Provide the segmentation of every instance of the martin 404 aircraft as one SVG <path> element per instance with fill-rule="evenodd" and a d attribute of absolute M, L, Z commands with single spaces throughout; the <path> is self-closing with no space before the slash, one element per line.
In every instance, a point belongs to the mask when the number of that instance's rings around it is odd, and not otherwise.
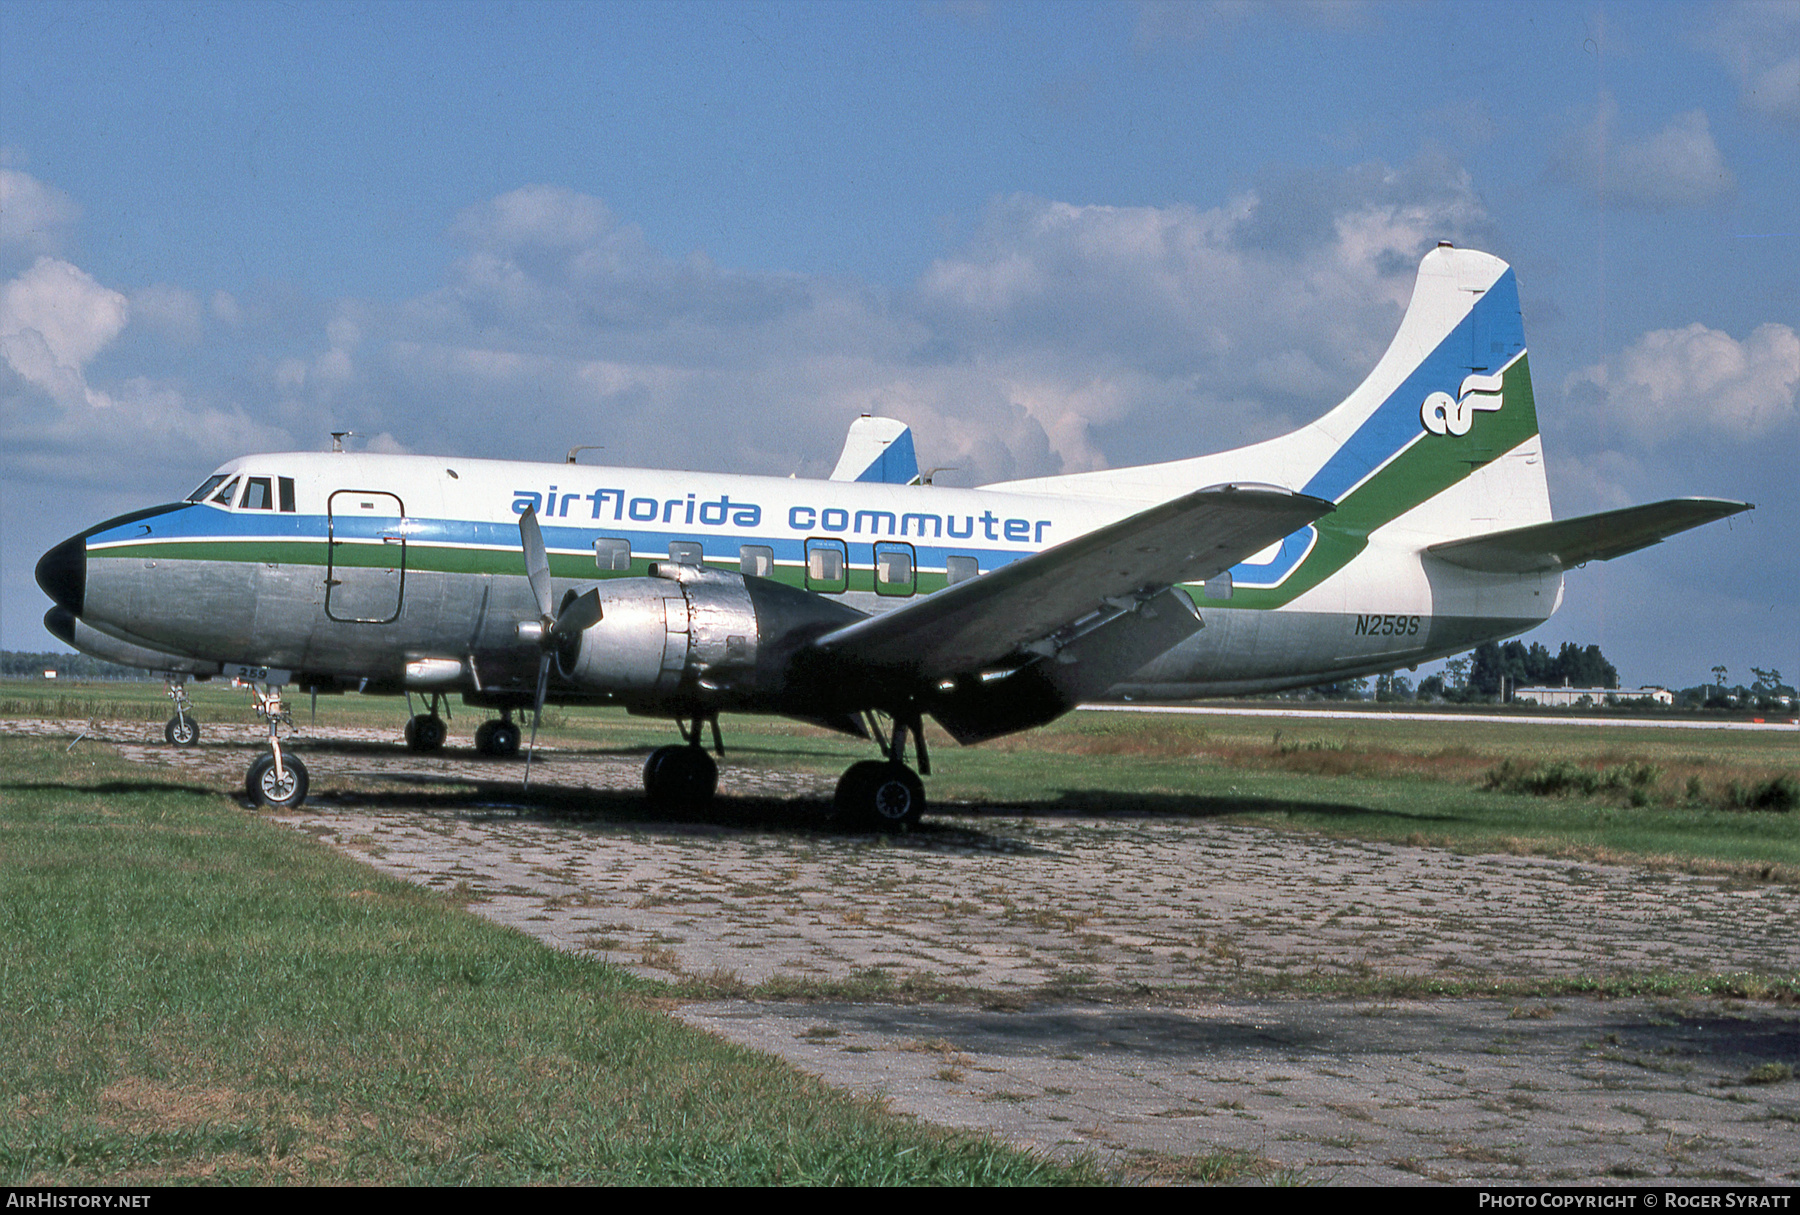
<path fill-rule="evenodd" d="M 696 802 L 712 796 L 721 713 L 777 713 L 873 740 L 882 756 L 849 767 L 834 803 L 845 818 L 886 827 L 914 823 L 926 804 L 918 771 L 930 774 L 922 721 L 929 715 L 964 745 L 1042 724 L 1093 697 L 1196 697 L 1276 689 L 1395 669 L 1532 629 L 1558 608 L 1568 567 L 1618 556 L 1750 505 L 1692 497 L 1553 521 L 1514 274 L 1500 259 L 1442 244 L 1424 258 L 1409 308 L 1390 347 L 1366 380 L 1331 412 L 1295 432 L 1237 450 L 1133 468 L 947 489 L 920 477 L 906 428 L 885 418 L 859 420 L 831 481 L 338 451 L 243 456 L 220 467 L 186 500 L 110 519 L 49 550 L 37 565 L 50 631 L 82 652 L 166 673 L 177 705 L 170 741 L 197 737 L 182 689 L 185 678 L 227 675 L 252 688 L 272 745 L 247 774 L 251 797 L 278 806 L 304 800 L 306 768 L 281 748 L 282 689 L 425 695 L 430 709 L 407 722 L 408 743 L 422 751 L 444 744 L 443 697 L 498 711 L 475 732 L 478 750 L 497 756 L 520 750 L 516 712 L 549 704 L 609 703 L 673 719 L 683 740 L 648 757 L 644 784 L 653 800 Z"/>

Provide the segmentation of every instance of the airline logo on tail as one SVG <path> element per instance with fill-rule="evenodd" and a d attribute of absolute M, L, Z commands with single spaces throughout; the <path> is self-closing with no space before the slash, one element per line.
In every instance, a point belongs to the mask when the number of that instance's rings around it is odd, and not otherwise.
<path fill-rule="evenodd" d="M 1435 435 L 1465 436 L 1473 426 L 1473 411 L 1495 412 L 1503 406 L 1502 375 L 1471 374 L 1465 378 L 1455 399 L 1443 391 L 1430 393 L 1421 404 L 1421 420 L 1426 430 Z"/>

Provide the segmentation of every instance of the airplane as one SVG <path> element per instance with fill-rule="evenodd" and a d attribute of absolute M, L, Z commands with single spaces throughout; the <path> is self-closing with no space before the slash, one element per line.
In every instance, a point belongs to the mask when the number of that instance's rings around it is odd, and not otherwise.
<path fill-rule="evenodd" d="M 245 778 L 254 802 L 298 806 L 308 790 L 304 762 L 282 750 L 283 689 L 426 696 L 429 710 L 408 720 L 408 744 L 424 752 L 444 745 L 446 697 L 500 713 L 475 732 L 478 751 L 504 757 L 521 749 L 517 713 L 553 704 L 609 704 L 673 720 L 682 739 L 647 757 L 644 788 L 656 803 L 703 803 L 714 795 L 722 713 L 779 714 L 873 741 L 881 757 L 852 764 L 836 786 L 834 813 L 853 824 L 904 830 L 925 812 L 925 716 L 966 745 L 1048 723 L 1087 699 L 1195 697 L 1277 690 L 1392 670 L 1531 630 L 1558 609 L 1566 569 L 1619 556 L 1752 506 L 1732 499 L 1682 498 L 1568 519 L 1553 519 L 1514 271 L 1498 257 L 1441 243 L 1423 257 L 1411 301 L 1390 346 L 1362 384 L 1323 417 L 1291 433 L 1235 450 L 1141 466 L 950 489 L 919 473 L 909 430 L 893 419 L 859 418 L 830 481 L 340 450 L 250 455 L 224 463 L 184 500 L 109 519 L 48 550 L 36 567 L 51 633 L 85 653 L 166 673 L 177 708 L 170 741 L 187 741 L 184 680 L 223 674 L 251 688 L 271 744 Z"/>

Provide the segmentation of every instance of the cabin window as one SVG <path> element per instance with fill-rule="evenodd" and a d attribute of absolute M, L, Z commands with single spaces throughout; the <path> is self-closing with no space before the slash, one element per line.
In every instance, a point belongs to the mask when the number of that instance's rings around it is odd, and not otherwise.
<path fill-rule="evenodd" d="M 946 560 L 946 584 L 951 585 L 977 577 L 979 573 L 979 564 L 976 558 L 968 556 L 949 556 Z"/>
<path fill-rule="evenodd" d="M 911 545 L 884 542 L 875 545 L 875 588 L 879 594 L 890 596 L 907 596 L 913 594 L 916 588 L 914 551 Z"/>
<path fill-rule="evenodd" d="M 772 547 L 756 545 L 743 545 L 740 549 L 740 571 L 742 575 L 767 578 L 773 575 L 773 558 Z"/>
<path fill-rule="evenodd" d="M 295 484 L 293 478 L 279 476 L 278 481 L 280 500 L 280 511 L 293 514 L 296 510 Z"/>
<path fill-rule="evenodd" d="M 232 503 L 238 486 L 238 478 L 233 478 L 212 497 L 211 501 L 220 505 L 229 507 Z"/>
<path fill-rule="evenodd" d="M 272 479 L 265 477 L 253 477 L 247 479 L 242 500 L 240 504 L 240 509 L 270 510 L 274 508 Z"/>
<path fill-rule="evenodd" d="M 693 567 L 702 567 L 704 558 L 702 542 L 692 542 L 674 541 L 669 544 L 669 554 L 671 559 L 681 565 Z"/>
<path fill-rule="evenodd" d="M 603 572 L 628 572 L 631 568 L 631 548 L 629 540 L 620 538 L 599 538 L 594 543 L 597 568 Z"/>
<path fill-rule="evenodd" d="M 842 540 L 815 538 L 806 540 L 807 574 L 807 589 L 825 593 L 843 593 L 847 588 L 847 548 Z"/>
<path fill-rule="evenodd" d="M 223 482 L 225 478 L 224 474 L 216 474 L 211 476 L 191 493 L 186 499 L 187 502 L 200 502 L 206 499 L 210 492 Z"/>

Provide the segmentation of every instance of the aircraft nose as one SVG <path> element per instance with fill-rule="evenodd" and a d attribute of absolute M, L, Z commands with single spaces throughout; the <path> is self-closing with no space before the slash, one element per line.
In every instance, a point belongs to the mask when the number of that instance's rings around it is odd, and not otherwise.
<path fill-rule="evenodd" d="M 44 619 L 44 624 L 48 632 L 74 649 L 74 641 L 76 617 L 65 608 L 58 606 L 47 610 Z"/>
<path fill-rule="evenodd" d="M 36 580 L 45 593 L 58 605 L 78 617 L 83 613 L 85 595 L 86 555 L 85 536 L 75 536 L 53 547 L 40 558 L 35 571 Z"/>

